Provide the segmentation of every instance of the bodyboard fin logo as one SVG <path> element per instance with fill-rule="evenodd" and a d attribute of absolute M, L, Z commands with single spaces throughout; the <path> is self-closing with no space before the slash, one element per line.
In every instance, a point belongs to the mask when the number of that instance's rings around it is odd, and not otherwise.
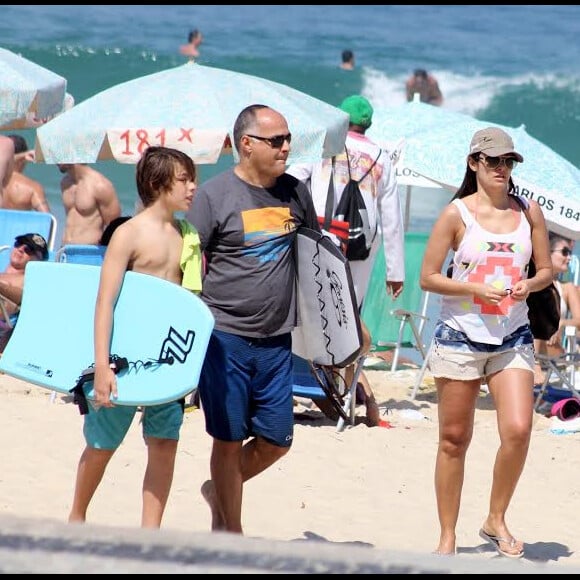
<path fill-rule="evenodd" d="M 159 357 L 162 360 L 167 359 L 171 357 L 181 363 L 185 362 L 193 347 L 195 336 L 195 331 L 189 329 L 184 337 L 173 327 L 171 325 L 167 336 L 163 341 Z"/>

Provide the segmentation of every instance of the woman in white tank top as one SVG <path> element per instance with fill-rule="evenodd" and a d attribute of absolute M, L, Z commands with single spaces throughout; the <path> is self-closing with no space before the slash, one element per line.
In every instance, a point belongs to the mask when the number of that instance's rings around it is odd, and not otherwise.
<path fill-rule="evenodd" d="M 511 137 L 499 128 L 489 127 L 475 133 L 471 142 L 464 179 L 452 202 L 441 213 L 433 229 L 425 252 L 420 281 L 422 290 L 442 294 L 441 314 L 435 329 L 429 364 L 438 392 L 439 440 L 435 472 L 435 486 L 440 527 L 437 554 L 454 554 L 456 550 L 456 525 L 458 520 L 466 454 L 472 438 L 476 402 L 482 381 L 486 381 L 496 409 L 500 443 L 493 469 L 493 480 L 488 512 L 478 534 L 504 557 L 517 558 L 523 557 L 523 542 L 516 540 L 506 525 L 505 515 L 524 466 L 530 441 L 533 411 L 533 376 L 534 360 L 533 339 L 529 325 L 526 300 L 530 292 L 546 287 L 553 280 L 545 219 L 537 202 L 527 201 L 525 211 L 513 197 L 512 169 L 524 159 L 515 149 Z M 442 274 L 449 250 L 455 252 L 451 277 Z M 533 251 L 537 272 L 533 278 L 527 279 L 527 265 Z"/>

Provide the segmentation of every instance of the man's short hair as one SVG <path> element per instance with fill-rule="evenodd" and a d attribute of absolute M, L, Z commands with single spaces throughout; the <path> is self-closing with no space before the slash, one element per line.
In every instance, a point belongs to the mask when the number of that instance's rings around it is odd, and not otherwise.
<path fill-rule="evenodd" d="M 352 60 L 354 56 L 353 51 L 347 49 L 342 51 L 342 62 L 346 63 Z"/>
<path fill-rule="evenodd" d="M 6 136 L 13 141 L 15 152 L 15 154 L 25 153 L 25 152 L 29 151 L 29 148 L 25 138 L 20 135 L 16 134 L 10 134 Z"/>

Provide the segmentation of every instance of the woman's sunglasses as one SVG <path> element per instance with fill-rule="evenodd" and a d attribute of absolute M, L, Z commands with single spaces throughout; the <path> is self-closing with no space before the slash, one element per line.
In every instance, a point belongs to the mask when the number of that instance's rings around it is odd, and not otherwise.
<path fill-rule="evenodd" d="M 553 252 L 561 253 L 563 257 L 568 257 L 572 255 L 572 251 L 570 248 L 566 247 L 562 248 L 553 250 Z"/>
<path fill-rule="evenodd" d="M 516 159 L 512 157 L 492 157 L 484 155 L 480 155 L 479 158 L 488 168 L 493 170 L 496 169 L 503 163 L 507 169 L 512 169 L 516 167 L 518 163 Z"/>

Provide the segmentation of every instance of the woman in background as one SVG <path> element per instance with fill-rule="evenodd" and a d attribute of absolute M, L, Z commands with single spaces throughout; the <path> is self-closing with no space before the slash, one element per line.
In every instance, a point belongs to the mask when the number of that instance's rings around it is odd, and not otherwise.
<path fill-rule="evenodd" d="M 550 231 L 549 235 L 550 253 L 553 271 L 553 280 L 560 297 L 560 323 L 558 331 L 548 340 L 534 339 L 536 354 L 552 356 L 558 356 L 565 353 L 563 341 L 563 331 L 566 326 L 574 326 L 580 329 L 580 295 L 576 286 L 572 281 L 560 281 L 569 271 L 572 254 L 573 242 L 569 239 Z M 543 383 L 543 377 L 538 373 L 540 365 L 536 365 L 536 383 Z"/>

